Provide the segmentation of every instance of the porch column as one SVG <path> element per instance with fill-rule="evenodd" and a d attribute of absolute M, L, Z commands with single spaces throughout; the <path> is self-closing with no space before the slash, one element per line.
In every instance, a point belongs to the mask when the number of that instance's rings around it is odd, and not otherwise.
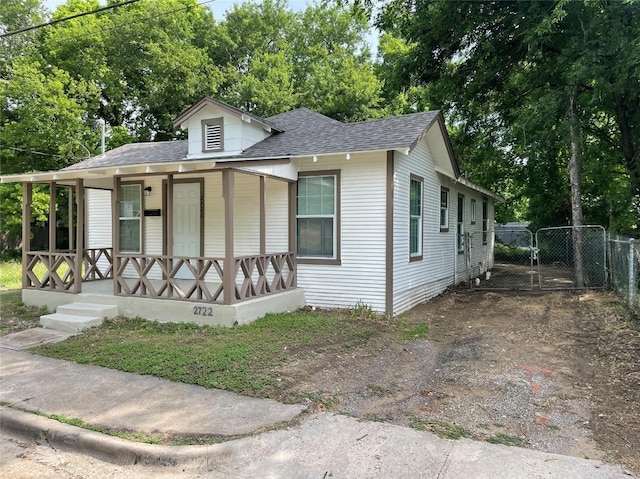
<path fill-rule="evenodd" d="M 57 221 L 56 208 L 56 200 L 57 188 L 55 182 L 50 182 L 50 191 L 49 214 L 49 253 L 55 252 L 56 248 L 56 225 Z M 55 283 L 50 282 L 51 286 L 53 287 Z M 50 260 L 51 262 L 51 255 Z"/>
<path fill-rule="evenodd" d="M 76 264 L 75 291 L 77 293 L 81 292 L 83 275 L 82 267 L 84 256 L 84 188 L 83 179 L 76 179 L 76 199 L 77 205 L 76 209 L 77 213 L 76 236 L 75 247 L 76 245 Z M 72 224 L 73 212 L 70 210 L 70 224 Z M 70 244 L 73 238 L 72 231 L 70 231 Z M 70 200 L 72 199 L 72 195 L 70 193 Z"/>
<path fill-rule="evenodd" d="M 260 216 L 259 224 L 260 244 L 260 255 L 266 255 L 266 195 L 265 180 L 265 176 L 259 176 L 259 184 L 260 208 L 259 212 Z"/>
<path fill-rule="evenodd" d="M 297 272 L 296 249 L 297 249 L 296 242 L 296 226 L 297 222 L 296 215 L 297 209 L 296 205 L 297 187 L 297 182 L 290 182 L 288 190 L 289 195 L 288 208 L 289 217 L 288 226 L 288 250 L 293 253 L 293 258 L 295 270 L 293 287 L 297 289 Z"/>
<path fill-rule="evenodd" d="M 31 249 L 31 215 L 32 193 L 32 183 L 24 182 L 23 185 L 23 200 L 22 223 L 22 287 L 26 289 L 29 285 L 29 280 L 27 275 L 28 261 L 28 253 Z"/>
<path fill-rule="evenodd" d="M 233 208 L 234 186 L 234 171 L 227 169 L 222 170 L 222 180 L 225 216 L 225 250 L 223 276 L 224 304 L 232 304 L 236 302 L 236 283 L 234 248 L 234 227 Z"/>
<path fill-rule="evenodd" d="M 173 174 L 168 174 L 166 182 L 166 209 L 165 213 L 166 221 L 166 254 L 169 256 L 173 256 L 173 216 L 174 204 L 173 185 L 174 187 L 173 178 Z"/>
<path fill-rule="evenodd" d="M 174 179 L 173 174 L 168 174 L 166 184 L 166 209 L 165 213 L 166 217 L 166 253 L 168 257 L 167 262 L 167 269 L 170 273 L 173 269 L 173 258 L 174 254 L 173 247 L 173 234 L 174 230 L 173 223 L 174 201 Z M 168 296 L 173 298 L 174 287 L 170 280 L 172 279 L 171 274 L 165 278 L 168 283 Z"/>
<path fill-rule="evenodd" d="M 119 260 L 120 246 L 119 242 L 120 234 L 120 212 L 121 190 L 121 179 L 118 175 L 114 177 L 112 200 L 112 245 L 113 279 L 114 295 L 118 295 L 121 291 L 119 283 Z"/>
<path fill-rule="evenodd" d="M 74 247 L 73 222 L 74 202 L 73 204 L 74 192 L 73 194 L 74 188 L 70 185 L 68 188 L 69 199 L 68 202 L 68 228 L 69 248 L 70 252 L 73 251 Z"/>
<path fill-rule="evenodd" d="M 49 255 L 48 262 L 49 286 L 53 291 L 56 287 L 56 284 L 54 280 L 54 276 L 52 268 L 56 260 L 54 254 L 56 250 L 57 234 L 57 216 L 56 212 L 57 192 L 57 187 L 55 182 L 50 182 L 50 191 L 49 214 Z"/>

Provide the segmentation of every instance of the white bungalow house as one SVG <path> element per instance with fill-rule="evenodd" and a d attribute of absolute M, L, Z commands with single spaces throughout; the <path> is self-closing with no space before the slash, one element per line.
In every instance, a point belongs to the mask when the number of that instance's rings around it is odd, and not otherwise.
<path fill-rule="evenodd" d="M 438 294 L 459 280 L 465 268 L 461 233 L 487 231 L 493 225 L 495 194 L 464 179 L 457 167 L 441 112 L 425 112 L 378 120 L 345 124 L 304 108 L 263 119 L 211 98 L 204 98 L 175 119 L 175 126 L 188 130 L 188 140 L 125 145 L 59 171 L 2 176 L 1 182 L 24 182 L 23 233 L 23 302 L 53 308 L 70 303 L 115 305 L 118 314 L 167 321 L 186 321 L 226 325 L 248 322 L 269 312 L 295 309 L 306 304 L 326 308 L 349 308 L 359 303 L 394 316 Z M 50 224 L 56 225 L 56 191 L 64 187 L 73 192 L 74 224 L 68 250 L 56 250 L 56 228 L 51 226 L 48 251 L 30 250 L 30 207 L 33 183 L 49 183 L 51 193 Z M 492 250 L 491 236 L 487 234 L 485 248 Z"/>

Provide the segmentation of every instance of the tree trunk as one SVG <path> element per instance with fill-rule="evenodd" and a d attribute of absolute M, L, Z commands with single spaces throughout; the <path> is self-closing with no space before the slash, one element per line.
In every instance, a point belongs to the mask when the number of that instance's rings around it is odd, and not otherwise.
<path fill-rule="evenodd" d="M 638 152 L 634 143 L 634 135 L 628 120 L 627 111 L 622 93 L 614 93 L 616 120 L 620 131 L 621 147 L 627 169 L 629 170 L 631 182 L 632 196 L 640 196 L 640 152 Z"/>
<path fill-rule="evenodd" d="M 570 94 L 569 103 L 569 111 L 571 146 L 571 153 L 568 165 L 571 191 L 571 205 L 573 232 L 572 236 L 573 242 L 574 264 L 576 280 L 576 287 L 581 288 L 585 286 L 583 248 L 584 222 L 581 193 L 581 170 L 582 154 L 580 134 L 580 127 L 578 121 L 578 114 L 576 102 L 577 93 L 574 91 Z"/>

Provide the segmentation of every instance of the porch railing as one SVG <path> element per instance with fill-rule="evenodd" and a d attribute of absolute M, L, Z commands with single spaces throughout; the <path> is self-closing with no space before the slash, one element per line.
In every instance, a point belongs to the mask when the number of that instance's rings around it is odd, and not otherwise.
<path fill-rule="evenodd" d="M 224 258 L 155 256 L 133 254 L 115 255 L 116 286 L 116 295 L 157 298 L 214 303 L 232 303 L 296 288 L 296 266 L 295 255 L 291 252 L 273 254 L 236 257 L 230 271 L 225 267 Z M 234 275 L 234 291 L 228 292 L 224 289 L 225 273 Z M 231 298 L 224 296 L 232 293 Z"/>
<path fill-rule="evenodd" d="M 116 273 L 115 295 L 125 296 L 168 299 L 214 303 L 233 303 L 280 292 L 295 288 L 297 281 L 296 260 L 293 252 L 235 257 L 231 268 L 225 268 L 224 258 L 202 257 L 176 257 L 163 255 L 153 256 L 134 254 L 120 254 L 114 256 L 110 248 L 84 249 L 80 266 L 76 265 L 76 251 L 58 251 L 54 252 L 32 251 L 26 253 L 25 287 L 32 289 L 45 289 L 63 292 L 77 292 L 76 279 L 80 274 L 83 282 L 113 279 Z M 228 292 L 224 288 L 226 274 L 231 274 L 234 278 L 232 291 Z M 225 297 L 226 292 L 232 296 Z"/>
<path fill-rule="evenodd" d="M 110 248 L 83 249 L 83 256 L 80 266 L 76 265 L 76 251 L 70 250 L 50 252 L 46 251 L 30 251 L 26 253 L 25 283 L 23 287 L 34 289 L 46 289 L 65 292 L 75 292 L 76 280 L 80 271 L 83 281 L 93 281 L 113 278 L 112 255 Z"/>
<path fill-rule="evenodd" d="M 93 281 L 113 278 L 113 271 L 112 248 L 94 248 L 92 249 L 85 249 L 83 252 L 83 281 Z"/>
<path fill-rule="evenodd" d="M 59 251 L 55 252 L 41 251 L 31 251 L 26 253 L 26 266 L 23 287 L 35 289 L 47 289 L 65 292 L 74 292 L 75 283 L 77 276 L 76 253 L 72 251 Z"/>

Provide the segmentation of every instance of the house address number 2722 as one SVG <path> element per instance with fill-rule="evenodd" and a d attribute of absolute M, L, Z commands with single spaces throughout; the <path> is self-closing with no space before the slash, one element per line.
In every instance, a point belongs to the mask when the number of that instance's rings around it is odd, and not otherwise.
<path fill-rule="evenodd" d="M 213 317 L 213 307 L 195 306 L 193 308 L 193 314 L 196 315 L 209 317 Z"/>

